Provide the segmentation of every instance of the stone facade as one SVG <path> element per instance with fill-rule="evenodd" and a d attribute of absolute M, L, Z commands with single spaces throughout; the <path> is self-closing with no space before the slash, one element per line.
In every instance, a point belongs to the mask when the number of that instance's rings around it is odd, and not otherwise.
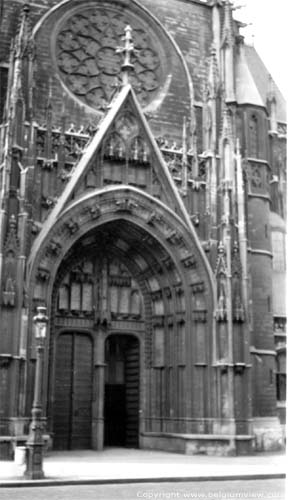
<path fill-rule="evenodd" d="M 14 0 L 3 4 L 1 13 L 0 68 L 1 72 L 0 269 L 0 385 L 1 391 L 0 436 L 1 457 L 11 456 L 14 446 L 27 438 L 33 395 L 36 356 L 33 321 L 37 306 L 46 306 L 49 320 L 44 350 L 42 399 L 43 429 L 55 449 L 91 448 L 100 450 L 105 446 L 136 446 L 189 453 L 230 454 L 276 449 L 284 445 L 277 407 L 279 374 L 276 356 L 286 348 L 275 333 L 275 316 L 274 284 L 271 212 L 285 220 L 285 176 L 286 124 L 283 118 L 283 97 L 263 69 L 266 94 L 248 64 L 258 55 L 246 47 L 229 2 L 192 0 L 142 1 L 37 0 L 30 5 Z"/>

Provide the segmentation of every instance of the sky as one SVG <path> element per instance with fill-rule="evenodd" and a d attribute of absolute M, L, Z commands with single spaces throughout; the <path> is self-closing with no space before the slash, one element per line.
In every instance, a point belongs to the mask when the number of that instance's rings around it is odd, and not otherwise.
<path fill-rule="evenodd" d="M 245 42 L 255 46 L 255 48 L 282 93 L 287 101 L 288 93 L 288 60 L 287 56 L 288 40 L 287 36 L 288 28 L 288 13 L 287 0 L 234 0 L 234 6 L 244 5 L 243 7 L 234 11 L 234 18 L 243 22 L 252 24 L 241 30 L 245 38 Z"/>

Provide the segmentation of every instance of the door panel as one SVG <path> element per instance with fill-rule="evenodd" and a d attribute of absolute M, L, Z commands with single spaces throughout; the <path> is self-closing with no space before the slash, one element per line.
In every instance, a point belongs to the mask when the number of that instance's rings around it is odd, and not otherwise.
<path fill-rule="evenodd" d="M 70 334 L 60 335 L 57 343 L 55 367 L 55 390 L 53 410 L 54 416 L 54 447 L 57 449 L 69 449 L 70 441 L 70 430 L 72 403 L 71 395 L 72 391 L 73 340 L 73 336 Z"/>
<path fill-rule="evenodd" d="M 54 449 L 77 449 L 90 448 L 91 444 L 91 406 L 92 384 L 92 343 L 90 338 L 86 335 L 75 332 L 60 335 L 57 342 L 55 364 L 55 386 L 53 412 L 54 426 Z"/>
<path fill-rule="evenodd" d="M 91 341 L 88 336 L 78 335 L 74 335 L 74 366 L 73 383 L 72 406 L 73 416 L 72 414 L 71 437 L 71 449 L 91 448 L 91 404 L 92 382 L 92 350 Z"/>

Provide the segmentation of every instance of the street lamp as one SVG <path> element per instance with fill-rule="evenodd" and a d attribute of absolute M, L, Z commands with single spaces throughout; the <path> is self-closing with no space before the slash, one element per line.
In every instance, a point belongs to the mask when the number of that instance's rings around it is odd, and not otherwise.
<path fill-rule="evenodd" d="M 34 397 L 32 411 L 32 420 L 30 426 L 28 439 L 26 443 L 27 451 L 26 470 L 24 474 L 26 478 L 33 479 L 40 479 L 44 477 L 43 466 L 43 447 L 44 443 L 43 439 L 42 418 L 42 387 L 43 365 L 43 361 L 44 345 L 46 336 L 48 319 L 46 312 L 46 307 L 41 306 L 37 308 L 37 315 L 33 317 L 33 322 L 35 326 L 36 352 L 36 367 L 35 374 Z"/>

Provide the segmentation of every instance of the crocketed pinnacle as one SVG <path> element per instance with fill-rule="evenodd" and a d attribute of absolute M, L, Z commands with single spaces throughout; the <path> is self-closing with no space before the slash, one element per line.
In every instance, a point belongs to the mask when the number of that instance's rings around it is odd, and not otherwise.
<path fill-rule="evenodd" d="M 30 44 L 32 33 L 31 24 L 29 15 L 30 11 L 30 7 L 28 2 L 25 2 L 22 8 L 21 15 L 14 46 L 15 56 L 19 58 L 23 56 L 28 49 Z"/>
<path fill-rule="evenodd" d="M 123 85 L 129 84 L 129 78 L 130 72 L 134 69 L 134 65 L 131 62 L 131 55 L 135 52 L 134 45 L 132 41 L 132 29 L 129 24 L 125 28 L 125 35 L 121 38 L 125 42 L 123 47 L 117 47 L 115 52 L 123 54 L 123 62 L 121 67 L 122 71 L 122 77 Z"/>

